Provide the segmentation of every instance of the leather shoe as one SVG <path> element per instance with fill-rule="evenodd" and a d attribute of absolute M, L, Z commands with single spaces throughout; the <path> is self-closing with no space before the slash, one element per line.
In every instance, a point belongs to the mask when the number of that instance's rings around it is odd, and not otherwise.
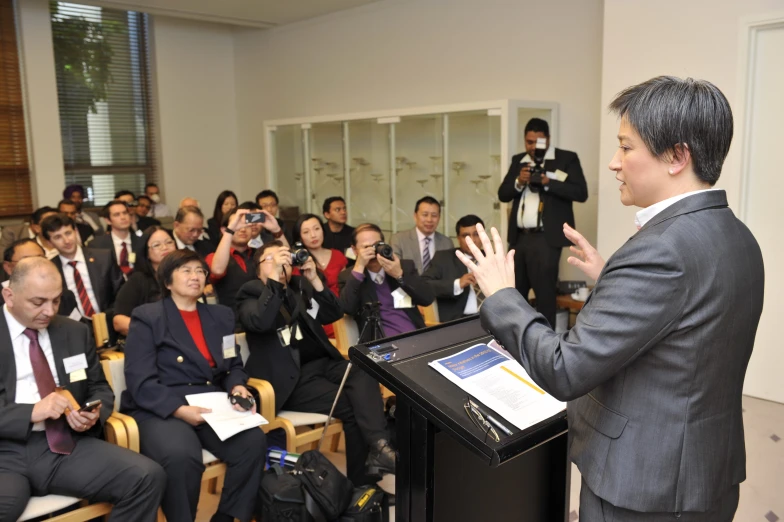
<path fill-rule="evenodd" d="M 383 474 L 395 474 L 396 453 L 389 443 L 387 439 L 380 439 L 370 447 L 369 453 L 365 465 L 367 474 L 372 477 L 377 477 L 379 481 Z"/>

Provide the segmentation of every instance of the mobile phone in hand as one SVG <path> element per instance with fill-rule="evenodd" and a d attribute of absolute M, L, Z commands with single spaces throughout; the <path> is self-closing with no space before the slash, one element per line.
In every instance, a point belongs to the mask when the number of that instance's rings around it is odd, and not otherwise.
<path fill-rule="evenodd" d="M 95 401 L 90 401 L 88 402 L 78 410 L 80 413 L 87 412 L 92 412 L 101 404 L 101 400 L 93 400 Z"/>
<path fill-rule="evenodd" d="M 249 224 L 264 223 L 266 219 L 266 215 L 261 212 L 254 212 L 245 214 L 245 222 Z"/>

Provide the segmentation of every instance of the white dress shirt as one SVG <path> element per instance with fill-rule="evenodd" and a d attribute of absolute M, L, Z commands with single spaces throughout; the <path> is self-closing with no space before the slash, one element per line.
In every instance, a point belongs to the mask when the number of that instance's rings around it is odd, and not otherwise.
<path fill-rule="evenodd" d="M 385 279 L 385 272 L 383 268 L 381 268 L 378 272 L 374 272 L 369 269 L 367 269 L 368 272 L 372 281 L 379 285 L 383 283 Z"/>
<path fill-rule="evenodd" d="M 711 189 L 706 189 L 689 192 L 672 197 L 659 202 L 642 209 L 635 214 L 635 224 L 639 230 L 641 228 L 651 219 L 670 206 L 683 199 L 689 196 L 713 190 L 723 190 L 713 188 Z"/>
<path fill-rule="evenodd" d="M 77 251 L 74 259 L 77 263 L 76 267 L 79 271 L 87 293 L 93 307 L 95 313 L 101 312 L 99 305 L 94 293 L 83 251 L 81 247 L 77 247 Z M 60 258 L 67 288 L 73 292 L 76 298 L 77 306 L 83 317 L 85 314 L 74 279 L 74 270 L 68 263 L 71 261 L 61 255 Z"/>
<path fill-rule="evenodd" d="M 420 253 L 420 260 L 424 259 L 423 258 L 425 246 L 426 245 L 425 238 L 429 236 L 430 240 L 428 246 L 431 262 L 434 257 L 435 253 L 435 233 L 433 233 L 428 236 L 424 234 L 417 228 L 415 228 L 418 240 L 419 249 Z"/>
<path fill-rule="evenodd" d="M 538 228 L 538 211 L 540 200 L 539 193 L 531 191 L 528 185 L 521 187 L 515 179 L 515 190 L 523 193 L 520 204 L 518 208 L 516 221 L 518 228 Z M 553 147 L 549 147 L 545 154 L 544 160 L 555 160 L 555 152 Z M 527 153 L 520 161 L 521 165 L 525 163 L 534 163 L 533 159 Z M 542 188 L 548 190 L 547 185 Z"/>
<path fill-rule="evenodd" d="M 454 295 L 458 296 L 467 290 L 469 292 L 466 304 L 464 308 L 463 315 L 469 315 L 478 313 L 478 307 L 476 294 L 474 288 L 470 284 L 464 288 L 460 289 L 460 277 L 454 281 Z"/>
<path fill-rule="evenodd" d="M 195 249 L 193 245 L 187 245 L 182 242 L 178 237 L 176 233 L 177 232 L 173 232 L 174 239 L 178 250 L 187 249 L 192 250 L 190 251 L 195 251 Z"/>
<path fill-rule="evenodd" d="M 3 310 L 8 327 L 13 348 L 16 371 L 16 395 L 12 400 L 18 404 L 35 404 L 42 399 L 39 392 L 37 383 L 34 375 L 30 357 L 30 340 L 24 333 L 26 327 L 19 323 L 8 310 L 7 305 L 3 305 Z M 38 334 L 39 344 L 46 358 L 53 376 L 56 386 L 60 385 L 51 344 L 47 329 L 39 329 Z M 44 422 L 34 423 L 32 430 L 42 432 L 45 428 Z"/>

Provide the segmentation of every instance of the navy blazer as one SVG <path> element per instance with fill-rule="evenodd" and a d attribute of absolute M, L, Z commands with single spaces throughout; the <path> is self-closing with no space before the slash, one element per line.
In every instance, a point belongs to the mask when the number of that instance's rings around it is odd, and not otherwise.
<path fill-rule="evenodd" d="M 224 359 L 222 344 L 223 336 L 234 335 L 234 315 L 230 309 L 221 305 L 198 304 L 197 308 L 205 340 L 216 365 L 212 369 L 197 347 L 180 313 L 172 299 L 168 297 L 161 301 L 140 306 L 134 309 L 125 346 L 125 373 L 127 388 L 122 395 L 121 410 L 141 420 L 152 415 L 168 419 L 180 406 L 187 405 L 185 395 L 219 391 L 229 392 L 237 385 L 244 385 L 248 378 L 243 368 L 239 347 L 235 344 L 236 357 Z"/>

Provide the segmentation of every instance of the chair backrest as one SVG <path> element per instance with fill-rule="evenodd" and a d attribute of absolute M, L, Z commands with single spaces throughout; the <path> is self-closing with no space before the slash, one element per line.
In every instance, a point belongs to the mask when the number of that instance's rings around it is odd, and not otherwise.
<path fill-rule="evenodd" d="M 124 371 L 124 358 L 116 358 L 114 359 L 102 360 L 101 363 L 107 381 L 114 393 L 114 411 L 119 411 L 121 395 L 123 391 L 127 388 Z"/>
<path fill-rule="evenodd" d="M 108 347 L 110 342 L 107 318 L 105 313 L 95 313 L 92 318 L 93 330 L 95 343 L 97 348 L 101 348 Z"/>
<path fill-rule="evenodd" d="M 239 333 L 235 334 L 235 342 L 239 345 L 240 349 L 240 353 L 243 365 L 247 362 L 250 354 L 245 331 Z"/>
<path fill-rule="evenodd" d="M 352 346 L 357 344 L 359 340 L 359 332 L 357 323 L 351 315 L 344 315 L 343 318 L 334 323 L 333 324 L 337 348 L 344 357 L 347 357 L 348 353 L 348 349 Z"/>
<path fill-rule="evenodd" d="M 426 326 L 431 326 L 436 325 L 440 323 L 437 305 L 437 302 L 434 300 L 432 304 L 428 306 L 418 306 L 419 310 L 422 315 L 425 322 Z"/>

